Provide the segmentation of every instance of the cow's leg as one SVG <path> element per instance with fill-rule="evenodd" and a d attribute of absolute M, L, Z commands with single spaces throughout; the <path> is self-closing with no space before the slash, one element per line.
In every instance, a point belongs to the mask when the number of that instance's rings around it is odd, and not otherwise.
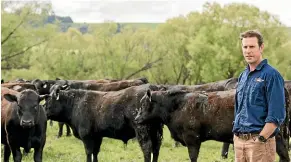
<path fill-rule="evenodd" d="M 143 152 L 144 156 L 144 162 L 151 162 L 151 156 L 152 142 L 150 140 L 142 141 L 139 140 L 139 143 Z"/>
<path fill-rule="evenodd" d="M 11 148 L 11 149 L 13 156 L 14 162 L 21 162 L 22 158 L 22 156 L 20 148 Z"/>
<path fill-rule="evenodd" d="M 179 147 L 180 146 L 180 142 L 176 141 L 175 140 L 173 148 L 174 147 Z"/>
<path fill-rule="evenodd" d="M 67 136 L 71 136 L 71 130 L 69 125 L 67 124 L 65 124 L 67 129 Z"/>
<path fill-rule="evenodd" d="M 290 158 L 289 158 L 287 146 L 285 146 L 284 141 L 280 133 L 275 137 L 276 139 L 276 151 L 280 158 L 280 162 L 290 162 Z"/>
<path fill-rule="evenodd" d="M 94 148 L 94 144 L 95 146 L 94 140 L 93 140 L 89 138 L 83 138 L 82 140 L 83 142 L 86 154 L 86 158 L 87 160 L 85 161 L 90 162 L 92 162 L 92 156 Z"/>
<path fill-rule="evenodd" d="M 34 161 L 37 162 L 42 162 L 42 160 L 43 148 L 42 147 L 38 147 L 34 149 Z"/>
<path fill-rule="evenodd" d="M 102 138 L 97 138 L 99 139 L 95 139 L 95 143 L 93 153 L 93 162 L 98 162 L 98 154 L 100 150 L 100 147 L 102 142 Z"/>
<path fill-rule="evenodd" d="M 46 132 L 42 132 L 44 133 L 42 134 L 40 142 L 36 142 L 34 145 L 34 161 L 37 162 L 42 162 L 42 159 L 43 151 L 46 141 Z M 46 126 L 45 124 L 45 128 L 46 130 Z"/>
<path fill-rule="evenodd" d="M 50 120 L 50 126 L 53 126 L 53 122 L 54 121 Z"/>
<path fill-rule="evenodd" d="M 23 156 L 27 156 L 29 152 L 30 151 L 28 151 L 24 149 L 23 150 Z"/>
<path fill-rule="evenodd" d="M 140 146 L 142 150 L 144 157 L 144 162 L 151 162 L 151 158 L 152 144 L 150 137 L 150 135 L 146 127 L 139 126 L 139 130 L 136 131 L 136 135 Z"/>
<path fill-rule="evenodd" d="M 191 145 L 187 146 L 189 155 L 191 162 L 197 162 L 199 152 L 201 144 L 201 141 L 199 144 L 198 141 L 195 145 Z"/>
<path fill-rule="evenodd" d="M 159 139 L 152 139 L 152 148 L 153 158 L 152 162 L 158 162 L 159 153 L 161 144 L 161 140 Z"/>
<path fill-rule="evenodd" d="M 184 140 L 188 149 L 188 151 L 191 162 L 197 162 L 199 152 L 201 144 L 201 142 L 199 138 L 200 135 L 192 132 L 191 130 L 192 133 L 189 132 L 189 134 L 184 134 L 183 137 L 184 135 Z"/>
<path fill-rule="evenodd" d="M 62 122 L 58 122 L 59 128 L 59 130 L 57 138 L 60 138 L 61 137 L 63 133 L 63 129 L 64 123 Z"/>
<path fill-rule="evenodd" d="M 230 143 L 228 143 L 224 142 L 223 145 L 221 153 L 221 155 L 223 159 L 227 159 L 228 155 L 228 151 L 229 149 Z"/>
<path fill-rule="evenodd" d="M 11 154 L 11 153 L 10 149 L 8 145 L 4 145 L 4 162 L 9 162 L 9 158 Z"/>
<path fill-rule="evenodd" d="M 161 144 L 162 142 L 163 130 L 163 126 L 162 124 L 156 127 L 151 127 L 151 132 L 150 137 L 151 135 L 152 148 L 153 158 L 152 162 L 158 162 L 159 153 Z"/>

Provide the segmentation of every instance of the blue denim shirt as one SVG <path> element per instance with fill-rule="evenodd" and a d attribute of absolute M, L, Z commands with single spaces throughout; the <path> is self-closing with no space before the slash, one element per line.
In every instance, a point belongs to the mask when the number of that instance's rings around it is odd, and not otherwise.
<path fill-rule="evenodd" d="M 284 85 L 284 80 L 278 71 L 268 64 L 267 59 L 264 59 L 256 68 L 254 71 L 250 72 L 249 65 L 240 75 L 238 81 L 238 85 L 236 90 L 235 101 L 235 116 L 233 128 L 233 133 L 245 133 L 260 132 L 263 128 L 266 123 L 275 123 L 277 126 L 277 128 L 273 134 L 274 135 L 279 132 L 279 127 L 283 122 L 286 116 L 285 108 Z"/>

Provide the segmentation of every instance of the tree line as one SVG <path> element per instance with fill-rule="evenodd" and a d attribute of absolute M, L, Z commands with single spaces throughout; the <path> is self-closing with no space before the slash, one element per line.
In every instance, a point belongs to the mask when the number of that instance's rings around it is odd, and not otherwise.
<path fill-rule="evenodd" d="M 291 79 L 291 39 L 290 29 L 280 22 L 276 16 L 264 11 L 260 11 L 257 7 L 243 3 L 232 3 L 222 6 L 217 3 L 205 3 L 202 12 L 192 12 L 185 16 L 179 16 L 168 19 L 165 23 L 159 24 L 155 27 L 136 27 L 128 25 L 120 27 L 120 23 L 110 22 L 105 22 L 101 24 L 88 24 L 88 32 L 83 33 L 77 28 L 70 27 L 66 32 L 60 32 L 59 27 L 60 23 L 56 21 L 53 25 L 43 22 L 53 11 L 50 3 L 33 1 L 27 2 L 20 7 L 12 2 L 2 1 L 1 60 L 2 79 L 9 80 L 18 78 L 33 79 L 37 78 L 44 79 L 55 79 L 56 77 L 64 79 L 99 79 L 103 78 L 116 79 L 128 79 L 146 76 L 151 83 L 164 84 L 197 84 L 237 77 L 246 65 L 242 55 L 239 34 L 247 29 L 259 29 L 263 35 L 265 43 L 264 58 L 268 59 L 270 64 L 279 70 L 286 81 Z"/>

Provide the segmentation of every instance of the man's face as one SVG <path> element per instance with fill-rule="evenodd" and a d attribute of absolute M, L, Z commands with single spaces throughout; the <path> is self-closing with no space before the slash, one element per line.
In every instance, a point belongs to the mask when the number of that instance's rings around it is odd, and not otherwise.
<path fill-rule="evenodd" d="M 258 44 L 258 39 L 255 37 L 247 37 L 242 39 L 242 47 L 243 55 L 247 63 L 251 65 L 257 65 L 261 62 L 262 58 L 262 54 L 264 46 L 264 44 L 260 45 L 262 46 L 260 48 Z"/>

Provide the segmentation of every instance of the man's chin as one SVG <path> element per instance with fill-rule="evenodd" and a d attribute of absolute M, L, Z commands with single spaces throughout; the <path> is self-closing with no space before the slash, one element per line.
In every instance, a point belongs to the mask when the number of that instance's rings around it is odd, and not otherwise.
<path fill-rule="evenodd" d="M 248 64 L 252 64 L 256 62 L 253 60 L 245 60 Z"/>

